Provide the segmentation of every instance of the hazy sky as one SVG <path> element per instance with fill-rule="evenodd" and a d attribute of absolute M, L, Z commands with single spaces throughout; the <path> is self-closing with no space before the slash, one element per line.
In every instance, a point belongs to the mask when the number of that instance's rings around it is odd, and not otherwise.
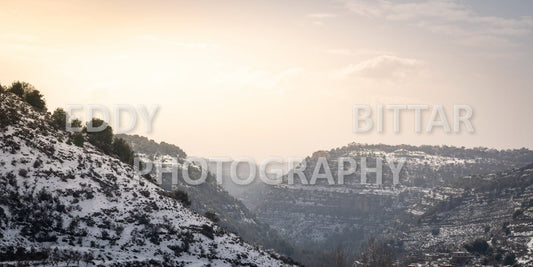
<path fill-rule="evenodd" d="M 16 79 L 30 82 L 44 93 L 50 110 L 72 104 L 129 104 L 160 105 L 160 111 L 155 120 L 153 132 L 147 135 L 141 126 L 135 132 L 160 141 L 177 144 L 192 156 L 249 156 L 261 159 L 267 156 L 305 156 L 319 149 L 329 149 L 353 142 L 399 144 L 440 144 L 505 148 L 533 147 L 532 98 L 533 2 L 529 1 L 276 1 L 0 1 L 0 82 L 5 85 Z M 356 134 L 352 132 L 352 108 L 353 104 L 443 104 L 450 120 L 453 104 L 467 104 L 473 108 L 475 133 L 413 133 L 412 114 L 406 112 L 401 133 L 393 133 L 386 124 L 385 133 Z"/>

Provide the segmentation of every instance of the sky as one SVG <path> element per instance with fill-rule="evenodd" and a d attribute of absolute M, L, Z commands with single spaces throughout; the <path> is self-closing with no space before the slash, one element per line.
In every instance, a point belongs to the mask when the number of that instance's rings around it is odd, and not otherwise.
<path fill-rule="evenodd" d="M 318 150 L 327 150 L 354 142 L 362 143 L 450 145 L 472 147 L 483 146 L 495 148 L 533 148 L 532 98 L 533 1 L 356 1 L 350 0 L 294 1 L 9 1 L 0 0 L 0 83 L 5 86 L 16 80 L 28 81 L 44 94 L 49 110 L 70 105 L 102 104 L 111 109 L 122 104 L 160 107 L 148 134 L 140 118 L 133 133 L 179 145 L 190 155 L 206 157 L 252 157 L 259 161 L 267 157 L 304 157 Z M 374 110 L 378 104 L 405 104 L 442 105 L 451 124 L 454 104 L 464 104 L 472 107 L 474 132 L 445 133 L 442 129 L 419 133 L 413 131 L 413 112 L 403 112 L 400 133 L 392 132 L 391 113 L 385 113 L 385 132 L 353 133 L 353 105 L 370 105 Z M 422 122 L 425 128 L 430 112 L 424 112 Z M 85 119 L 83 111 L 77 116 Z"/>

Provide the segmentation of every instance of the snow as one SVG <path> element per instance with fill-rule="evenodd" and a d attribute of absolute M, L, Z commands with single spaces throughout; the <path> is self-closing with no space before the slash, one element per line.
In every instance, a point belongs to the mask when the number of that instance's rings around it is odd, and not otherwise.
<path fill-rule="evenodd" d="M 0 133 L 0 176 L 3 182 L 8 175 L 15 175 L 17 184 L 11 185 L 4 181 L 0 189 L 3 193 L 16 192 L 30 201 L 29 205 L 45 205 L 49 202 L 38 203 L 37 196 L 41 191 L 50 193 L 55 199 L 52 205 L 65 205 L 65 212 L 47 211 L 52 215 L 59 215 L 63 222 L 63 230 L 48 232 L 58 237 L 56 242 L 38 242 L 26 235 L 21 234 L 21 224 L 11 219 L 19 207 L 4 203 L 0 206 L 8 219 L 8 224 L 0 228 L 2 239 L 0 249 L 10 246 L 17 246 L 56 249 L 66 251 L 91 252 L 94 256 L 93 265 L 102 264 L 123 263 L 153 259 L 164 262 L 164 255 L 169 255 L 175 263 L 184 263 L 190 266 L 203 266 L 210 264 L 221 266 L 231 266 L 235 263 L 244 264 L 255 264 L 261 266 L 279 266 L 287 264 L 278 259 L 276 255 L 262 251 L 242 241 L 237 235 L 230 233 L 174 200 L 160 195 L 161 188 L 143 178 L 135 180 L 132 168 L 116 159 L 102 153 L 86 141 L 83 147 L 66 144 L 69 133 L 55 130 L 50 126 L 44 114 L 34 111 L 24 103 L 14 99 L 18 109 L 25 107 L 29 112 L 23 113 L 20 121 L 15 125 L 9 126 Z M 65 232 L 67 227 L 75 220 L 81 220 L 75 230 L 85 230 L 87 235 L 83 237 L 75 236 L 75 240 L 81 239 L 81 244 L 69 244 L 68 239 L 74 237 Z M 189 249 L 175 255 L 170 246 L 181 246 L 183 242 L 181 234 L 192 234 Z M 153 243 L 141 234 L 152 226 L 159 231 L 155 234 L 160 240 L 159 244 Z M 204 226 L 213 231 L 213 238 L 209 238 L 198 229 Z M 142 223 L 131 216 L 136 214 L 148 217 L 148 224 Z M 112 237 L 117 237 L 116 242 L 101 239 L 104 230 Z M 11 154 L 9 140 L 21 146 Z M 34 169 L 33 164 L 38 159 L 43 163 Z M 20 169 L 27 169 L 25 177 L 19 174 Z M 169 235 L 168 229 L 174 229 L 177 234 Z M 123 228 L 118 237 L 115 229 Z M 210 251 L 215 254 L 208 258 Z M 1 105 L 10 105 L 4 101 Z M 91 248 L 91 242 L 97 245 Z M 105 224 L 111 225 L 106 229 Z M 31 217 L 35 214 L 26 214 Z"/>

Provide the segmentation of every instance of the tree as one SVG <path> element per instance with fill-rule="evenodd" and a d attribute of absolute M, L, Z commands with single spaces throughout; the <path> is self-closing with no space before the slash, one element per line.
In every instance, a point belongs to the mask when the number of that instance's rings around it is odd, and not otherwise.
<path fill-rule="evenodd" d="M 12 83 L 12 84 L 8 91 L 18 96 L 26 102 L 31 105 L 37 109 L 41 111 L 46 111 L 46 104 L 44 100 L 43 95 L 32 85 L 25 82 L 17 81 Z"/>
<path fill-rule="evenodd" d="M 71 121 L 71 127 L 74 128 L 80 128 L 82 127 L 82 123 L 79 119 L 75 119 Z"/>
<path fill-rule="evenodd" d="M 28 83 L 19 81 L 15 81 L 17 82 L 13 82 L 11 86 L 8 90 L 10 92 L 20 97 L 20 98 L 24 98 L 24 94 L 27 92 L 35 90 L 35 87 L 32 85 Z"/>
<path fill-rule="evenodd" d="M 6 105 L 0 105 L 0 129 L 4 129 L 6 127 L 10 125 L 16 124 L 20 119 L 21 115 L 17 112 L 17 110 L 13 108 Z M 1 99 L 4 99 L 3 95 Z"/>
<path fill-rule="evenodd" d="M 75 145 L 79 147 L 83 147 L 84 141 L 85 141 L 82 133 L 77 132 L 72 135 L 72 141 Z"/>
<path fill-rule="evenodd" d="M 489 248 L 489 245 L 485 240 L 481 239 L 477 239 L 472 242 L 472 243 L 464 245 L 465 249 L 471 253 L 473 253 L 486 254 Z"/>
<path fill-rule="evenodd" d="M 112 127 L 102 120 L 100 119 L 94 118 L 89 122 L 87 122 L 87 128 L 84 130 L 87 132 L 88 140 L 89 142 L 98 148 L 100 148 L 104 153 L 109 154 L 112 150 L 113 136 Z M 102 128 L 104 129 L 100 131 L 95 131 L 92 129 L 97 129 Z"/>
<path fill-rule="evenodd" d="M 514 254 L 512 252 L 511 254 L 507 254 L 504 259 L 504 265 L 514 265 L 516 262 L 516 258 Z"/>
<path fill-rule="evenodd" d="M 42 111 L 46 111 L 46 104 L 44 100 L 42 95 L 39 90 L 34 89 L 34 90 L 27 92 L 24 96 L 24 100 L 29 104 L 36 108 L 38 110 Z"/>
<path fill-rule="evenodd" d="M 64 109 L 60 108 L 57 108 L 53 113 L 51 117 L 53 126 L 57 129 L 65 129 L 66 125 L 67 115 Z"/>
<path fill-rule="evenodd" d="M 130 165 L 134 164 L 133 163 L 134 152 L 133 151 L 129 145 L 124 139 L 115 137 L 113 143 L 113 152 L 118 156 L 120 160 Z"/>

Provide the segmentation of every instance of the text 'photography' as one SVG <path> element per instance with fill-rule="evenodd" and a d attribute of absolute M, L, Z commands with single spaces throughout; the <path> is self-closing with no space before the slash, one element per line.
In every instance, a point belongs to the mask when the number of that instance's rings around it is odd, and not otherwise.
<path fill-rule="evenodd" d="M 196 1 L 136 1 L 0 0 L 0 266 L 262 266 L 365 267 L 533 266 L 533 64 L 533 1 L 430 0 Z"/>

